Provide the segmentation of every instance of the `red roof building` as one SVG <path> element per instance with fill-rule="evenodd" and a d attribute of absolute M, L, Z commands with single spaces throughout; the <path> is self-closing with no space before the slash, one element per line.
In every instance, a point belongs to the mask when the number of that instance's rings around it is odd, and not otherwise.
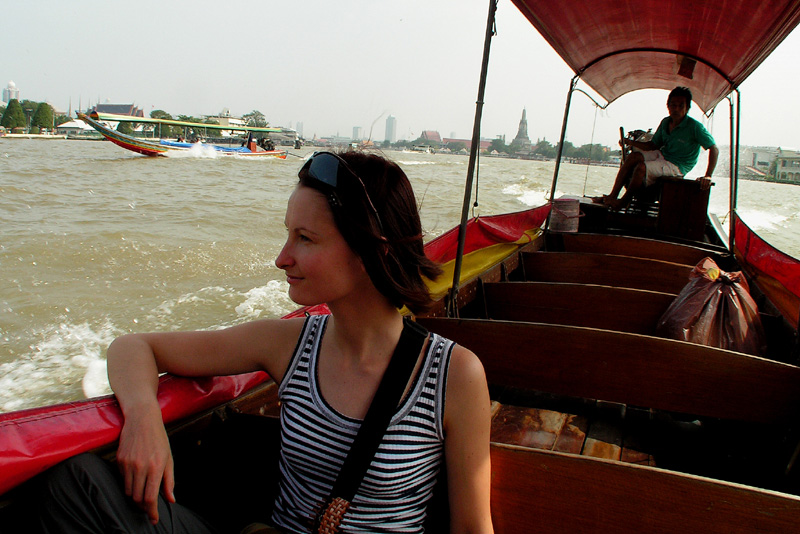
<path fill-rule="evenodd" d="M 88 112 L 93 112 L 114 114 L 131 116 L 136 117 L 144 117 L 144 112 L 136 106 L 132 104 L 98 104 Z"/>

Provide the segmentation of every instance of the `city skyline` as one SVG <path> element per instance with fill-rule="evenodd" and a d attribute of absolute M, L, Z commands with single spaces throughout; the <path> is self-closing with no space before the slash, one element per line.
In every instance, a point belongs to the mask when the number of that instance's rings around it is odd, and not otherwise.
<path fill-rule="evenodd" d="M 229 29 L 230 7 L 208 0 L 161 2 L 146 0 L 134 3 L 83 0 L 80 8 L 54 0 L 34 0 L 39 16 L 35 38 L 24 24 L 9 24 L 4 35 L 4 61 L 0 68 L 0 83 L 15 81 L 25 99 L 50 102 L 62 110 L 91 102 L 134 103 L 147 113 L 159 108 L 174 115 L 211 115 L 226 107 L 237 117 L 258 109 L 276 127 L 302 123 L 305 138 L 350 134 L 356 126 L 374 140 L 381 140 L 384 120 L 390 115 L 397 119 L 397 139 L 414 139 L 427 129 L 469 138 L 472 133 L 488 2 L 484 0 L 410 0 L 399 5 L 347 0 L 348 17 L 340 17 L 343 7 L 318 0 L 275 4 L 244 0 L 237 5 L 248 17 L 238 18 L 234 35 Z M 481 125 L 481 137 L 514 139 L 521 110 L 527 109 L 529 138 L 558 141 L 568 86 L 573 73 L 509 0 L 501 0 L 497 14 L 497 35 L 493 38 Z M 800 72 L 793 66 L 800 55 L 800 32 L 794 31 L 742 86 L 741 144 L 800 147 L 800 105 L 790 91 L 800 83 Z M 654 128 L 666 114 L 666 91 L 642 91 L 622 97 L 605 110 L 597 110 L 586 97 L 575 95 L 567 137 L 573 144 L 616 145 L 620 125 L 627 130 Z M 694 105 L 689 115 L 704 121 L 721 144 L 729 139 L 727 105 L 723 102 L 718 119 L 706 120 Z M 13 3 L 4 9 L 5 20 L 26 20 L 31 4 Z M 136 21 L 136 35 L 117 36 L 113 30 L 122 18 Z M 180 28 L 204 28 L 202 40 Z M 113 34 L 115 46 L 102 45 Z"/>

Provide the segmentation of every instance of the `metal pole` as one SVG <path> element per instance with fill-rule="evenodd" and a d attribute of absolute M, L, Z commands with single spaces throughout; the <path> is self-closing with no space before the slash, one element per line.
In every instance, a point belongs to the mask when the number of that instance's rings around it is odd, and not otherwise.
<path fill-rule="evenodd" d="M 458 239 L 457 253 L 455 260 L 452 286 L 448 295 L 447 312 L 448 317 L 458 317 L 457 297 L 459 288 L 462 263 L 466 237 L 466 230 L 469 214 L 471 194 L 477 156 L 477 152 L 480 148 L 480 127 L 484 97 L 491 39 L 494 33 L 495 14 L 498 0 L 489 0 L 489 8 L 485 36 L 483 56 L 474 123 L 471 149 L 469 159 Z"/>
<path fill-rule="evenodd" d="M 728 245 L 730 251 L 733 252 L 734 220 L 735 216 L 734 209 L 735 203 L 734 201 L 736 185 L 735 182 L 735 107 L 732 97 L 728 95 L 729 107 L 729 121 L 730 153 L 730 167 L 729 171 L 730 175 L 729 192 L 729 212 L 728 222 L 729 226 Z"/>
<path fill-rule="evenodd" d="M 729 206 L 730 216 L 729 247 L 730 251 L 734 253 L 735 239 L 735 220 L 737 216 L 738 178 L 740 130 L 740 117 L 741 95 L 739 90 L 735 89 L 737 97 L 735 108 L 732 99 L 730 99 L 731 111 L 731 148 L 732 146 L 731 163 L 730 202 Z"/>
<path fill-rule="evenodd" d="M 571 102 L 572 95 L 580 76 L 577 74 L 571 79 L 567 96 L 563 119 L 554 172 L 550 195 L 550 201 L 553 201 L 557 186 L 557 182 L 563 150 L 565 140 L 566 130 Z M 545 227 L 549 229 L 550 213 L 549 211 Z"/>

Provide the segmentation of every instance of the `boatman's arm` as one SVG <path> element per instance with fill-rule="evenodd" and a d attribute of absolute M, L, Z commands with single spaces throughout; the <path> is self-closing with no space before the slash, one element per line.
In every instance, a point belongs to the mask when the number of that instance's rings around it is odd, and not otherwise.
<path fill-rule="evenodd" d="M 711 186 L 712 176 L 718 161 L 719 151 L 718 147 L 716 145 L 712 145 L 709 149 L 707 170 L 704 177 L 696 179 L 701 183 L 701 190 L 708 190 Z"/>

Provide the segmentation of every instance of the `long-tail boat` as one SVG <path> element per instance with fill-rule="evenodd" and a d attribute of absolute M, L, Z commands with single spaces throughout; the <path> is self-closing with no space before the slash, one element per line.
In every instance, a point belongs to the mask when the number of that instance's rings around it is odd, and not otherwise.
<path fill-rule="evenodd" d="M 730 95 L 800 22 L 800 1 L 688 2 L 681 0 L 641 1 L 634 6 L 610 0 L 576 0 L 568 6 L 531 0 L 512 0 L 573 70 L 567 108 L 579 77 L 609 101 L 632 90 L 689 85 L 704 111 L 727 98 L 732 112 L 731 211 L 728 233 L 708 211 L 694 183 L 687 180 L 664 186 L 660 201 L 647 209 L 613 214 L 583 198 L 579 204 L 584 213 L 574 231 L 553 230 L 554 203 L 522 212 L 467 219 L 477 152 L 470 154 L 462 224 L 425 245 L 429 256 L 444 265 L 445 275 L 430 284 L 438 305 L 416 321 L 474 350 L 485 366 L 492 396 L 492 514 L 496 532 L 655 533 L 690 532 L 795 532 L 800 524 L 800 480 L 796 463 L 800 448 L 800 374 L 797 333 L 800 310 L 800 262 L 775 249 L 749 229 L 736 213 L 738 99 Z M 259 374 L 198 379 L 163 376 L 159 396 L 177 464 L 180 497 L 229 530 L 266 517 L 276 480 L 277 388 L 267 375 Z M 64 458 L 91 449 L 112 458 L 123 417 L 112 397 L 0 415 L 0 525 L 19 526 L 33 504 L 35 476 Z M 708 256 L 726 271 L 742 271 L 758 307 L 767 343 L 762 356 L 656 336 L 658 321 L 685 286 L 695 265 Z M 497 1 L 490 0 L 474 136 L 479 139 L 484 85 Z M 430 533 L 447 530 L 446 496 L 438 493 L 429 507 Z M 675 204 L 668 188 L 694 196 L 692 202 Z M 323 305 L 290 314 L 327 313 Z"/>
<path fill-rule="evenodd" d="M 188 153 L 195 150 L 199 155 L 209 151 L 216 155 L 231 155 L 249 157 L 265 157 L 286 159 L 288 151 L 260 145 L 253 137 L 253 133 L 268 134 L 272 132 L 280 132 L 281 128 L 259 127 L 245 127 L 140 117 L 135 117 L 104 113 L 93 112 L 88 115 L 80 112 L 77 117 L 87 123 L 108 140 L 125 149 L 147 156 L 167 156 L 171 153 Z M 112 128 L 105 123 L 146 123 L 188 128 L 192 128 L 196 131 L 241 131 L 249 134 L 240 146 L 228 146 L 198 142 L 173 141 L 165 139 L 151 139 L 128 135 Z"/>

